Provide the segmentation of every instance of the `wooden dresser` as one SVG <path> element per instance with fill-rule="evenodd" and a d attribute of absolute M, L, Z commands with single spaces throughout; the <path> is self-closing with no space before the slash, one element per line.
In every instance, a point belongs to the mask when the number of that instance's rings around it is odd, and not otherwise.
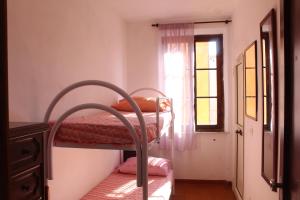
<path fill-rule="evenodd" d="M 43 123 L 13 123 L 15 122 L 9 124 L 8 158 L 9 164 L 9 196 L 11 200 L 30 200 L 45 199 L 46 195 L 45 194 L 44 165 L 44 146 L 46 135 L 48 129 L 48 125 Z"/>

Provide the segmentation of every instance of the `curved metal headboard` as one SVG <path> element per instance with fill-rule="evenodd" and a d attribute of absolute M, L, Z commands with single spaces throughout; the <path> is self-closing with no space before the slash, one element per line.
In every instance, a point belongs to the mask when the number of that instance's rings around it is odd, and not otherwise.
<path fill-rule="evenodd" d="M 85 81 L 81 81 L 70 85 L 57 94 L 50 104 L 48 108 L 44 117 L 44 121 L 46 124 L 49 120 L 52 112 L 58 101 L 68 93 L 73 90 L 80 87 L 93 85 L 96 86 L 101 86 L 112 90 L 119 94 L 125 99 L 129 102 L 130 105 L 136 113 L 140 124 L 141 126 L 141 130 L 145 132 L 146 131 L 144 119 L 142 115 L 142 113 L 140 109 L 137 105 L 126 92 L 122 89 L 113 84 L 104 81 L 94 80 L 87 80 Z M 147 138 L 146 135 L 144 136 L 147 142 Z"/>
<path fill-rule="evenodd" d="M 47 123 L 49 120 L 51 115 L 54 108 L 61 98 L 71 91 L 77 88 L 85 86 L 93 86 L 91 85 L 97 86 L 101 86 L 112 90 L 121 95 L 123 98 L 127 100 L 132 108 L 138 112 L 140 112 L 139 114 L 137 113 L 138 118 L 140 123 L 142 123 L 144 121 L 140 109 L 137 105 L 126 92 L 122 89 L 111 83 L 103 81 L 97 80 L 86 80 L 84 81 L 76 82 L 65 88 L 60 92 L 56 95 L 50 104 L 45 114 L 44 118 L 44 122 Z M 140 113 L 140 117 L 139 115 Z"/>
<path fill-rule="evenodd" d="M 166 95 L 162 92 L 159 90 L 152 88 L 140 88 L 138 89 L 137 89 L 133 91 L 130 93 L 128 94 L 131 96 L 136 93 L 138 92 L 145 91 L 153 91 L 158 93 L 164 97 L 166 97 Z"/>
<path fill-rule="evenodd" d="M 141 110 L 128 94 L 122 89 L 111 83 L 105 82 L 106 81 L 94 80 L 84 80 L 86 81 L 81 81 L 70 85 L 57 94 L 50 104 L 45 114 L 44 119 L 44 123 L 48 123 L 49 120 L 52 112 L 58 101 L 68 93 L 73 90 L 80 87 L 87 86 L 101 86 L 110 89 L 114 91 L 120 95 L 125 99 L 126 99 L 135 112 L 138 118 L 141 128 L 142 142 L 141 140 L 142 158 L 143 161 L 142 166 L 142 174 L 148 174 L 147 160 L 148 154 L 148 147 L 147 141 L 148 143 L 146 132 L 146 127 L 144 119 Z M 144 185 L 148 184 L 148 180 L 147 176 L 143 177 L 143 185 Z M 143 190 L 144 195 L 147 194 L 147 187 L 144 192 Z"/>
<path fill-rule="evenodd" d="M 51 180 L 53 179 L 53 175 L 52 154 L 52 148 L 54 140 L 55 135 L 57 131 L 65 119 L 74 113 L 81 110 L 88 109 L 96 109 L 103 110 L 114 115 L 115 116 L 128 128 L 130 134 L 134 141 L 136 147 L 137 161 L 137 175 L 138 179 L 137 181 L 137 185 L 140 186 L 142 185 L 142 179 L 141 152 L 141 143 L 136 133 L 136 131 L 129 121 L 120 113 L 114 109 L 104 105 L 100 104 L 90 103 L 86 103 L 88 104 L 81 104 L 74 107 L 68 110 L 58 118 L 54 124 L 50 132 L 47 143 L 47 162 L 48 166 L 47 171 L 47 177 L 50 181 Z"/>

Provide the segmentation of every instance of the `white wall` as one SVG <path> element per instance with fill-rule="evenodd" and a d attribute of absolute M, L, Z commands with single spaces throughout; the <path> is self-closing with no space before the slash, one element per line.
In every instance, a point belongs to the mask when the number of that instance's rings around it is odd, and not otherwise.
<path fill-rule="evenodd" d="M 227 133 L 199 133 L 197 136 L 197 140 L 198 148 L 192 151 L 180 152 L 176 152 L 175 167 L 175 174 L 176 178 L 181 179 L 221 180 L 231 180 L 232 174 L 232 159 L 231 142 L 232 137 Z M 128 57 L 127 72 L 127 85 L 129 90 L 135 89 L 138 87 L 150 87 L 159 88 L 158 47 L 159 43 L 158 38 L 158 29 L 151 26 L 151 22 L 144 22 L 142 23 L 132 23 L 127 26 L 127 52 Z M 228 69 L 229 65 L 229 60 L 230 54 L 228 46 L 229 42 L 229 34 L 228 25 L 219 24 L 215 25 L 196 25 L 195 34 L 223 34 L 224 52 L 224 77 L 225 99 L 225 130 L 227 131 L 231 130 L 230 124 L 229 122 L 231 118 L 230 107 L 231 97 L 230 90 L 225 89 L 230 87 L 231 82 L 229 78 L 230 74 Z M 153 149 L 152 153 L 157 153 L 158 149 Z"/>
<path fill-rule="evenodd" d="M 128 90 L 131 91 L 141 87 L 149 87 L 158 88 L 158 38 L 157 29 L 152 27 L 150 22 L 148 23 L 128 23 L 127 26 L 127 78 L 127 82 Z"/>
<path fill-rule="evenodd" d="M 258 73 L 258 120 L 254 121 L 246 117 L 245 116 L 244 148 L 245 152 L 244 156 L 244 200 L 259 200 L 264 199 L 269 200 L 278 199 L 279 197 L 278 193 L 272 192 L 270 188 L 261 175 L 261 163 L 262 141 L 262 99 L 261 91 L 262 87 L 262 80 L 260 75 L 261 69 L 260 40 L 259 24 L 269 11 L 273 8 L 277 8 L 276 0 L 254 0 L 250 1 L 244 0 L 240 0 L 233 15 L 232 32 L 232 61 L 236 60 L 237 56 L 242 52 L 254 41 L 257 40 L 258 54 L 257 53 Z"/>
<path fill-rule="evenodd" d="M 82 80 L 95 79 L 109 81 L 122 87 L 126 87 L 125 24 L 120 18 L 105 8 L 99 1 L 61 0 L 52 0 L 46 1 L 30 0 L 24 1 L 10 0 L 8 4 L 8 29 L 9 85 L 10 121 L 42 121 L 45 111 L 51 100 L 61 89 L 74 82 Z M 110 173 L 119 162 L 119 151 L 71 149 L 54 148 L 54 180 L 50 182 L 50 195 L 52 200 L 70 199 L 78 199 L 85 193 Z M 56 114 L 79 103 L 93 102 L 110 103 L 116 98 L 116 94 L 108 92 L 102 89 L 85 88 L 73 93 L 58 106 Z"/>

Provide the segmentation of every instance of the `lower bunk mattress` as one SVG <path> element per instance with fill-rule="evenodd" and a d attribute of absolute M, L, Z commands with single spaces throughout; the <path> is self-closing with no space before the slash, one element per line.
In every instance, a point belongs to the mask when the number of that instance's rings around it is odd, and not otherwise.
<path fill-rule="evenodd" d="M 142 187 L 136 187 L 136 175 L 117 173 L 113 173 L 103 181 L 100 183 L 87 194 L 80 200 L 118 200 L 122 199 L 127 200 L 142 200 Z M 174 171 L 170 170 L 168 176 L 164 177 L 160 176 L 148 176 L 148 199 L 153 200 L 169 200 L 171 195 L 172 190 L 173 172 Z"/>

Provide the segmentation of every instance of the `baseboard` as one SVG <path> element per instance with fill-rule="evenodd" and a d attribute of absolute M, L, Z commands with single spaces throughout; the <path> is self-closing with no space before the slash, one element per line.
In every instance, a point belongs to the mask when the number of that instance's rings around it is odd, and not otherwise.
<path fill-rule="evenodd" d="M 192 183 L 207 184 L 225 184 L 229 186 L 232 186 L 232 182 L 231 181 L 221 180 L 204 180 L 188 179 L 175 179 L 175 182 L 181 182 Z"/>
<path fill-rule="evenodd" d="M 236 187 L 233 186 L 232 189 L 235 196 L 237 200 L 242 200 L 242 197 L 241 197 L 239 192 L 238 192 Z"/>

